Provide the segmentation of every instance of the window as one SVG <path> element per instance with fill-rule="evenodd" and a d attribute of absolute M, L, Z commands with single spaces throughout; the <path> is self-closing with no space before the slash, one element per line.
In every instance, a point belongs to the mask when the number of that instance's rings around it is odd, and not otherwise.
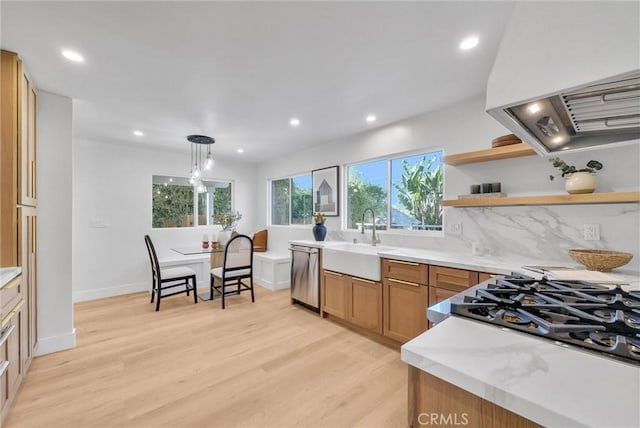
<path fill-rule="evenodd" d="M 312 180 L 311 175 L 304 175 L 294 177 L 272 180 L 271 183 L 271 225 L 311 224 L 313 215 L 312 200 Z"/>
<path fill-rule="evenodd" d="M 203 180 L 204 192 L 194 192 L 194 188 L 187 178 L 162 176 L 152 176 L 152 183 L 153 198 L 152 203 L 152 227 L 157 228 L 188 227 L 194 227 L 194 219 L 197 219 L 197 226 L 213 225 L 213 216 L 218 213 L 232 211 L 232 183 L 225 181 L 211 181 Z"/>
<path fill-rule="evenodd" d="M 372 208 L 376 216 L 376 229 L 386 230 L 386 219 L 388 199 L 387 198 L 387 160 L 380 160 L 371 162 L 353 165 L 349 166 L 347 170 L 348 177 L 347 194 L 347 210 L 348 228 L 358 228 L 362 224 L 364 211 L 368 208 Z M 368 226 L 371 226 L 373 219 L 366 217 L 364 221 L 369 221 Z"/>
<path fill-rule="evenodd" d="M 359 228 L 363 222 L 363 213 L 366 208 L 373 208 L 376 215 L 376 229 L 381 230 L 394 229 L 417 230 L 442 230 L 442 209 L 441 204 L 443 192 L 442 151 L 389 159 L 385 159 L 347 166 L 347 228 L 352 229 Z M 365 227 L 371 227 L 370 213 L 364 219 Z"/>

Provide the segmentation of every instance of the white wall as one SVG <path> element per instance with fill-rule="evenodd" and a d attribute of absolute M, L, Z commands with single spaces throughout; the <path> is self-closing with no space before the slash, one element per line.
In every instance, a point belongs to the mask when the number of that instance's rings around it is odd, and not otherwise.
<path fill-rule="evenodd" d="M 165 229 L 152 229 L 152 175 L 185 176 L 189 173 L 190 157 L 188 152 L 173 152 L 132 147 L 126 145 L 80 140 L 74 142 L 73 257 L 73 289 L 74 301 L 86 300 L 150 289 L 150 267 L 143 236 L 149 233 L 161 259 L 165 254 L 176 256 L 169 247 L 178 246 L 200 245 L 204 233 L 218 233 L 219 227 L 209 227 Z M 254 224 L 256 216 L 253 185 L 255 181 L 254 165 L 224 160 L 217 157 L 215 166 L 210 175 L 202 178 L 232 180 L 234 188 L 235 208 L 244 215 L 238 226 L 238 231 L 248 233 L 255 232 Z M 96 220 L 105 223 L 107 227 L 90 227 L 90 222 Z"/>
<path fill-rule="evenodd" d="M 72 285 L 72 120 L 72 101 L 68 98 L 39 90 L 37 110 L 38 121 L 37 126 L 38 141 L 36 154 L 38 162 L 37 178 L 38 204 L 37 238 L 38 242 L 37 266 L 38 272 L 38 343 L 35 355 L 39 355 L 75 347 L 75 330 L 73 324 Z"/>
<path fill-rule="evenodd" d="M 481 242 L 491 254 L 516 258 L 530 258 L 560 262 L 571 262 L 566 251 L 569 247 L 606 248 L 632 252 L 635 258 L 627 267 L 639 270 L 639 204 L 591 205 L 488 208 L 445 208 L 444 223 L 460 222 L 463 226 L 463 234 L 431 238 L 381 232 L 383 244 L 451 250 L 470 255 L 472 242 Z M 484 96 L 478 96 L 447 108 L 325 144 L 262 164 L 258 172 L 256 188 L 260 190 L 258 212 L 267 213 L 268 180 L 337 164 L 341 165 L 398 153 L 444 149 L 445 155 L 489 148 L 491 139 L 509 132 L 484 112 Z M 469 193 L 469 185 L 484 182 L 502 182 L 503 191 L 510 195 L 541 194 L 563 194 L 563 180 L 549 181 L 549 175 L 557 172 L 544 157 L 530 157 L 458 166 L 445 166 L 445 198 L 456 199 L 457 195 Z M 593 158 L 603 161 L 604 169 L 598 173 L 598 191 L 623 191 L 640 189 L 640 173 L 636 165 L 640 154 L 639 146 L 623 147 L 562 155 L 567 162 L 584 163 Z M 311 226 L 303 227 L 269 227 L 269 247 L 285 251 L 289 239 L 312 239 Z M 340 218 L 328 218 L 329 239 L 363 239 L 361 234 L 350 232 L 341 232 Z M 582 236 L 583 223 L 599 223 L 602 241 L 583 241 Z M 259 219 L 258 228 L 267 225 L 267 219 L 265 214 Z M 341 210 L 346 201 L 341 197 Z"/>

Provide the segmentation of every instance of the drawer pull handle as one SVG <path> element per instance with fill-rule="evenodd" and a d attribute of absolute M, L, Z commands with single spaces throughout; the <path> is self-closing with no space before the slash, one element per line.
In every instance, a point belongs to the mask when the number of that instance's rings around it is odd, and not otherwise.
<path fill-rule="evenodd" d="M 3 328 L 9 323 L 11 319 L 16 313 L 20 311 L 20 310 L 24 304 L 24 300 L 20 300 L 20 302 L 14 306 L 14 307 L 2 320 L 0 324 L 0 328 Z"/>
<path fill-rule="evenodd" d="M 11 363 L 7 360 L 6 360 L 1 364 L 0 365 L 0 377 L 4 376 L 10 364 Z"/>
<path fill-rule="evenodd" d="M 411 266 L 419 266 L 419 263 L 413 262 L 402 261 L 396 260 L 389 260 L 389 263 L 406 265 Z"/>
<path fill-rule="evenodd" d="M 12 325 L 8 327 L 4 329 L 4 330 L 0 336 L 0 346 L 4 345 L 4 344 L 15 328 L 15 325 Z"/>
<path fill-rule="evenodd" d="M 365 279 L 357 277 L 352 278 L 357 281 L 372 284 L 376 284 L 376 282 L 372 280 Z"/>
<path fill-rule="evenodd" d="M 8 284 L 2 289 L 7 290 L 15 287 L 20 282 L 18 277 L 17 279 L 16 279 Z"/>
<path fill-rule="evenodd" d="M 415 287 L 420 287 L 420 284 L 415 283 L 401 280 L 390 278 L 388 278 L 388 281 L 404 285 L 407 285 Z"/>
<path fill-rule="evenodd" d="M 340 277 L 344 276 L 342 274 L 331 271 L 325 270 L 324 273 L 327 274 Z"/>

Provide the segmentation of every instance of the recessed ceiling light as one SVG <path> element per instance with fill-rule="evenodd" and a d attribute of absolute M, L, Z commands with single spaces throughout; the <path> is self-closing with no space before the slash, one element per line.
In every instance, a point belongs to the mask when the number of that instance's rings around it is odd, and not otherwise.
<path fill-rule="evenodd" d="M 540 107 L 537 103 L 535 103 L 528 106 L 527 109 L 531 114 L 534 114 L 540 111 L 541 108 Z"/>
<path fill-rule="evenodd" d="M 75 62 L 84 62 L 84 60 L 83 56 L 78 53 L 74 51 L 68 50 L 62 50 L 62 55 L 69 60 Z"/>
<path fill-rule="evenodd" d="M 376 117 L 375 115 L 369 115 L 366 117 L 366 121 L 369 123 L 375 122 L 377 118 Z"/>
<path fill-rule="evenodd" d="M 134 135 L 139 137 L 144 136 L 144 133 L 142 131 L 138 130 L 134 130 L 133 133 Z"/>
<path fill-rule="evenodd" d="M 554 138 L 553 138 L 552 142 L 556 144 L 558 144 L 562 143 L 563 139 L 563 138 L 559 136 Z"/>
<path fill-rule="evenodd" d="M 294 118 L 290 119 L 290 125 L 295 126 L 299 126 L 301 122 L 300 121 L 298 118 Z"/>
<path fill-rule="evenodd" d="M 240 148 L 236 150 L 238 151 L 236 152 L 240 153 L 244 153 L 244 149 Z"/>
<path fill-rule="evenodd" d="M 479 42 L 479 38 L 476 36 L 471 36 L 464 39 L 463 40 L 460 44 L 459 48 L 462 50 L 468 50 L 473 48 L 477 46 Z"/>

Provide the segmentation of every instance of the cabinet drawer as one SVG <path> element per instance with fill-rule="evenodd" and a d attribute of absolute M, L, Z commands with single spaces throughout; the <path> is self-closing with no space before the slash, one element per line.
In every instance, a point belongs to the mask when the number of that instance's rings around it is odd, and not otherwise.
<path fill-rule="evenodd" d="M 9 312 L 15 305 L 17 296 L 21 295 L 22 291 L 22 276 L 20 275 L 7 284 L 2 288 L 0 290 L 0 299 L 1 315 L 3 316 Z"/>
<path fill-rule="evenodd" d="M 427 284 L 428 278 L 428 266 L 424 264 L 383 258 L 382 261 L 382 278 L 388 277 L 420 284 Z"/>
<path fill-rule="evenodd" d="M 455 291 L 462 291 L 469 287 L 478 284 L 478 272 L 438 266 L 430 266 L 429 273 L 429 285 Z"/>
<path fill-rule="evenodd" d="M 497 275 L 495 274 L 487 273 L 483 272 L 479 272 L 478 275 L 478 283 L 488 280 L 495 277 Z"/>

